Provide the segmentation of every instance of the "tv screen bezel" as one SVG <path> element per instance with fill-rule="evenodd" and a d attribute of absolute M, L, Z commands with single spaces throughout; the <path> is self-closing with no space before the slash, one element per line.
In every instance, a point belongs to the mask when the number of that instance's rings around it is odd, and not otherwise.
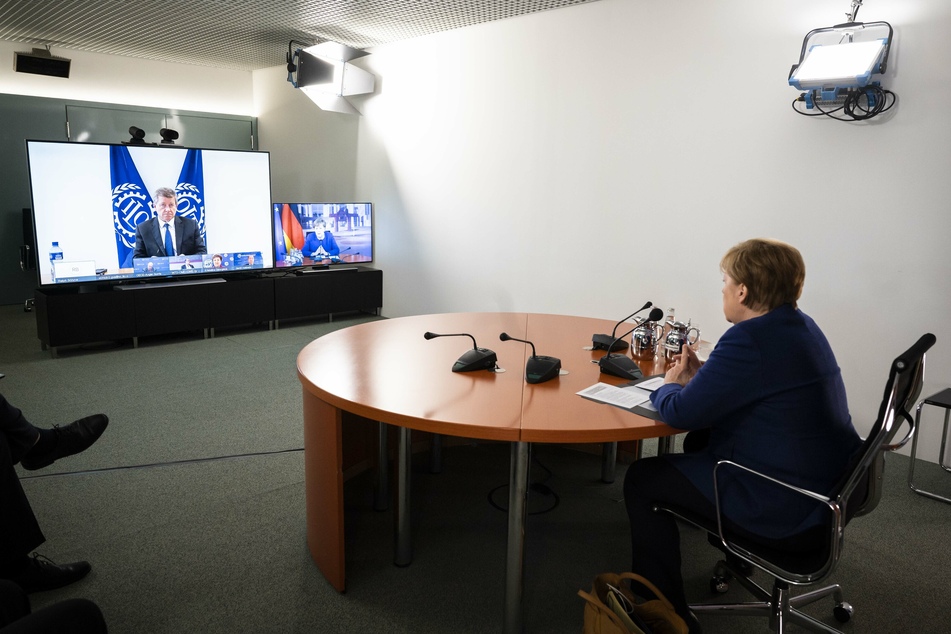
<path fill-rule="evenodd" d="M 273 214 L 275 218 L 272 222 L 275 228 L 275 240 L 272 246 L 274 250 L 274 266 L 277 271 L 292 272 L 320 269 L 363 266 L 372 264 L 375 260 L 375 235 L 374 231 L 375 217 L 374 203 L 367 200 L 317 200 L 313 201 L 276 201 L 272 203 Z M 278 213 L 278 208 L 284 205 L 364 205 L 369 209 L 370 224 L 369 240 L 370 248 L 370 259 L 354 261 L 341 258 L 339 261 L 323 261 L 319 262 L 309 261 L 293 264 L 280 264 L 277 242 L 277 226 L 276 217 Z"/>
<path fill-rule="evenodd" d="M 84 286 L 124 286 L 158 284 L 197 283 L 215 278 L 232 278 L 260 276 L 274 271 L 275 256 L 274 249 L 274 223 L 271 202 L 272 197 L 270 152 L 261 150 L 205 147 L 192 147 L 177 145 L 133 145 L 122 143 L 91 143 L 41 139 L 25 139 L 31 201 L 30 213 L 34 243 L 38 247 L 34 249 L 37 287 L 45 291 L 53 289 L 74 289 Z M 150 151 L 160 152 L 174 150 L 185 152 L 192 150 L 200 150 L 204 159 L 210 153 L 262 155 L 266 157 L 266 193 L 262 187 L 259 194 L 261 201 L 268 200 L 268 205 L 260 214 L 266 214 L 268 230 L 268 235 L 255 238 L 261 249 L 226 252 L 208 249 L 205 254 L 154 259 L 164 261 L 165 265 L 171 264 L 171 260 L 202 258 L 202 268 L 196 272 L 178 273 L 165 266 L 160 272 L 145 275 L 129 274 L 116 274 L 100 277 L 98 273 L 94 278 L 86 277 L 78 280 L 45 282 L 43 278 L 44 253 L 40 248 L 40 224 L 37 212 L 34 169 L 31 153 L 31 144 L 75 146 L 146 148 Z M 218 252 L 226 255 L 260 253 L 263 262 L 251 268 L 234 266 L 226 270 L 205 268 L 205 260 L 211 261 Z M 78 205 L 82 189 L 75 193 Z M 149 200 L 154 195 L 154 191 L 149 191 Z M 150 209 L 149 219 L 155 215 Z M 264 231 L 262 218 L 260 232 Z M 219 187 L 225 183 L 221 179 Z"/>

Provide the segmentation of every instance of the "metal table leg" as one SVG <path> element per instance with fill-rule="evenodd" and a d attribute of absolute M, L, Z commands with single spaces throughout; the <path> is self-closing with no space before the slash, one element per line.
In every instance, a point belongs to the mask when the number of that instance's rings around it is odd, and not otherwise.
<path fill-rule="evenodd" d="M 601 480 L 605 483 L 613 483 L 615 480 L 616 462 L 617 460 L 618 442 L 605 442 L 602 447 L 602 471 Z"/>
<path fill-rule="evenodd" d="M 410 501 L 411 429 L 400 426 L 398 442 L 398 496 L 397 521 L 394 564 L 398 566 L 408 566 L 412 561 L 411 533 L 410 520 Z"/>
<path fill-rule="evenodd" d="M 524 556 L 525 524 L 527 505 L 528 483 L 528 475 L 530 459 L 530 444 L 526 442 L 513 442 L 511 446 L 507 552 L 506 559 L 506 577 L 504 630 L 505 634 L 519 634 L 522 630 L 522 604 L 524 573 Z"/>
<path fill-rule="evenodd" d="M 657 454 L 658 456 L 667 454 L 672 452 L 674 444 L 674 436 L 667 436 L 658 438 L 658 445 Z"/>
<path fill-rule="evenodd" d="M 384 511 L 388 509 L 389 505 L 388 464 L 388 425 L 382 422 L 378 422 L 378 444 L 377 479 L 376 488 L 374 494 L 374 510 L 379 511 Z"/>
<path fill-rule="evenodd" d="M 430 465 L 430 473 L 437 474 L 441 473 L 442 469 L 442 434 L 433 434 L 431 446 Z"/>

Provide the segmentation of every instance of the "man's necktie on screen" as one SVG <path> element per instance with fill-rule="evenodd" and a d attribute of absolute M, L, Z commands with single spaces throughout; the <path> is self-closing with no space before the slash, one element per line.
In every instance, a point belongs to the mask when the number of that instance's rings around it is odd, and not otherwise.
<path fill-rule="evenodd" d="M 165 223 L 165 238 L 164 242 L 165 250 L 167 256 L 171 256 L 175 255 L 171 236 L 169 223 Z"/>

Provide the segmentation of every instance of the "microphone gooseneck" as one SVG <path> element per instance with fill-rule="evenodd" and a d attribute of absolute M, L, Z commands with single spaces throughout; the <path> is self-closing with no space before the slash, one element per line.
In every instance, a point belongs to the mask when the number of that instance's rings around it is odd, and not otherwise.
<path fill-rule="evenodd" d="M 453 333 L 441 334 L 433 333 L 428 331 L 423 335 L 425 339 L 430 340 L 434 338 L 443 337 L 466 336 L 472 339 L 473 345 L 473 349 L 478 349 L 476 341 L 473 335 L 466 333 Z"/>
<path fill-rule="evenodd" d="M 520 342 L 525 343 L 531 346 L 532 350 L 532 357 L 535 358 L 538 356 L 535 349 L 534 345 L 531 341 L 519 339 L 512 337 L 506 333 L 502 332 L 499 337 L 501 341 L 505 341 L 512 340 Z"/>
<path fill-rule="evenodd" d="M 618 349 L 625 349 L 628 345 L 624 342 L 617 343 L 616 331 L 620 325 L 637 314 L 654 305 L 648 300 L 643 306 L 615 324 L 611 334 L 596 334 L 592 335 L 592 347 L 595 349 L 607 349 L 609 345 L 613 345 L 617 344 Z"/>
<path fill-rule="evenodd" d="M 615 338 L 608 347 L 607 354 L 611 354 L 611 351 L 616 343 L 645 323 L 650 322 L 656 322 L 664 317 L 664 313 L 662 309 L 654 307 L 644 320 L 636 322 L 635 327 L 623 334 Z"/>
<path fill-rule="evenodd" d="M 617 323 L 612 331 L 611 338 L 615 337 L 616 331 L 620 324 L 626 321 L 638 313 L 652 306 L 653 305 L 651 301 L 647 301 L 641 308 L 635 311 L 630 315 L 621 320 Z M 663 312 L 661 310 L 661 316 L 663 316 Z"/>
<path fill-rule="evenodd" d="M 612 342 L 608 347 L 605 356 L 609 356 L 612 354 L 611 351 L 616 343 L 622 339 L 626 336 L 630 334 L 635 330 L 642 324 L 638 323 L 632 328 L 630 330 L 615 338 Z"/>
<path fill-rule="evenodd" d="M 512 337 L 503 331 L 499 336 L 500 341 L 507 341 L 512 340 L 524 343 L 530 345 L 532 350 L 532 356 L 527 360 L 525 378 L 527 383 L 534 384 L 546 382 L 559 376 L 561 368 L 561 362 L 559 358 L 548 356 L 541 356 L 537 355 L 534 344 L 530 341 Z"/>

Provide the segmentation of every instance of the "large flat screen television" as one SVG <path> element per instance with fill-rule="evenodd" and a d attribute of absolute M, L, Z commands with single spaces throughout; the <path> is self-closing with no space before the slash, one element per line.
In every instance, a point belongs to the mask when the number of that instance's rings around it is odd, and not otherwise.
<path fill-rule="evenodd" d="M 290 267 L 316 268 L 342 264 L 360 264 L 373 262 L 372 204 L 368 202 L 299 202 L 295 203 L 273 203 L 275 266 L 279 268 Z"/>
<path fill-rule="evenodd" d="M 165 281 L 186 276 L 219 276 L 273 268 L 273 220 L 271 212 L 269 154 L 265 152 L 186 148 L 170 146 L 72 143 L 28 140 L 27 144 L 39 285 L 48 286 L 102 282 Z"/>

